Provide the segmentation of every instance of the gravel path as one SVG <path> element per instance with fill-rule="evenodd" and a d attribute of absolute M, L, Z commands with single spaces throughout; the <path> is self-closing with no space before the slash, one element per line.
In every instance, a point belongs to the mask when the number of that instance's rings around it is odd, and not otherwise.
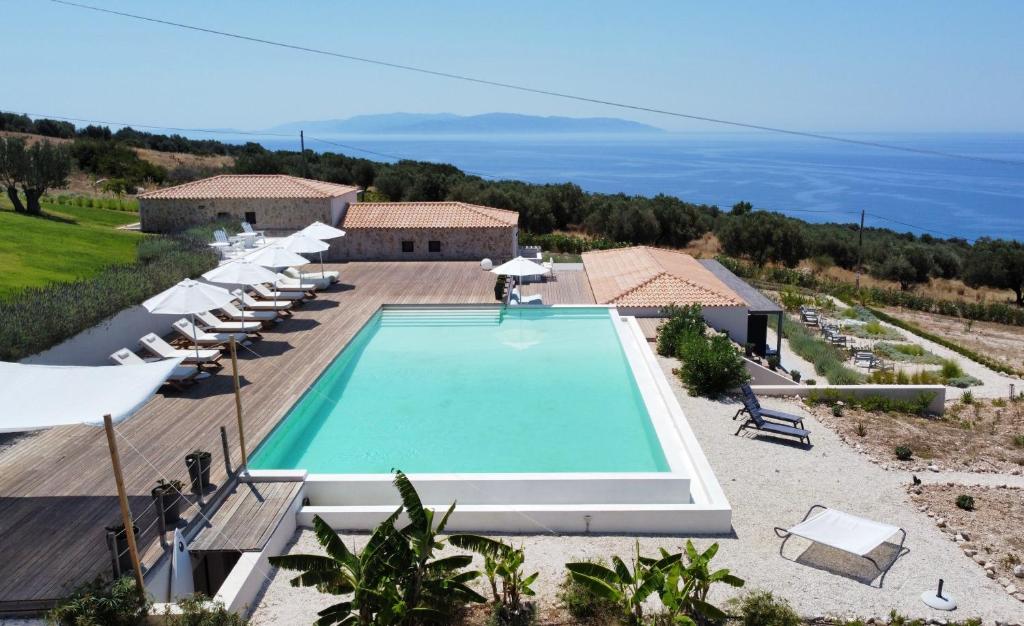
<path fill-rule="evenodd" d="M 807 415 L 805 424 L 813 433 L 814 446 L 809 450 L 749 436 L 732 436 L 737 424 L 729 419 L 738 405 L 689 397 L 670 374 L 675 361 L 659 359 L 733 507 L 734 536 L 714 539 L 722 545 L 715 562 L 747 580 L 747 587 L 767 589 L 786 597 L 805 616 L 831 615 L 864 618 L 886 616 L 892 608 L 910 616 L 940 619 L 982 617 L 988 625 L 996 620 L 1024 623 L 1024 605 L 1010 597 L 936 528 L 933 521 L 910 504 L 906 491 L 910 474 L 884 471 L 841 442 L 836 435 L 796 405 L 779 398 L 766 398 L 764 404 Z M 906 528 L 908 553 L 895 563 L 880 590 L 876 579 L 870 586 L 858 577 L 871 578 L 866 562 L 795 538 L 787 543 L 784 557 L 779 554 L 780 541 L 771 528 L 796 524 L 815 502 Z M 629 556 L 638 538 L 622 536 L 518 536 L 504 538 L 525 547 L 529 571 L 540 571 L 537 589 L 542 606 L 556 605 L 557 585 L 564 574 L 563 563 L 583 557 Z M 317 610 L 336 600 L 312 590 L 289 587 L 290 572 L 274 573 L 253 616 L 252 625 L 311 623 Z M 922 591 L 933 588 L 941 576 L 946 582 L 946 589 L 958 598 L 961 608 L 953 614 L 931 611 L 918 599 Z M 1016 482 L 1017 477 L 994 475 L 971 476 L 950 473 L 925 476 L 929 481 Z M 686 541 L 682 537 L 640 537 L 642 551 L 653 554 L 658 546 L 677 551 Z M 310 530 L 298 532 L 292 551 L 320 552 Z M 361 545 L 366 535 L 345 535 L 347 541 Z M 719 592 L 711 600 L 720 601 L 732 593 Z M 713 541 L 706 538 L 695 541 L 702 548 Z"/>

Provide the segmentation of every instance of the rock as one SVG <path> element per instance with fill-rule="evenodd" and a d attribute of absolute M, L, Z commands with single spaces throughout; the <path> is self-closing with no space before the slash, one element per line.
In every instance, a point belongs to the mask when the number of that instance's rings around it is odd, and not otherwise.
<path fill-rule="evenodd" d="M 972 540 L 970 535 L 967 531 L 963 530 L 959 531 L 959 533 L 962 537 L 963 537 L 964 541 L 968 541 Z"/>
<path fill-rule="evenodd" d="M 986 572 L 987 577 L 990 578 L 994 579 L 995 578 L 995 574 L 994 570 L 985 570 Z"/>
<path fill-rule="evenodd" d="M 1017 592 L 1017 588 L 1015 585 L 1011 584 L 1007 586 L 1006 585 L 1005 589 L 1008 594 L 1013 595 Z"/>
<path fill-rule="evenodd" d="M 933 518 L 935 517 L 935 515 L 934 513 L 929 511 L 927 514 L 928 517 Z"/>
<path fill-rule="evenodd" d="M 969 558 L 973 557 L 977 554 L 977 550 L 969 549 L 965 548 L 964 551 L 965 556 L 969 557 Z"/>
<path fill-rule="evenodd" d="M 1018 564 L 1013 568 L 1012 572 L 1015 577 L 1020 578 L 1024 578 L 1024 564 Z"/>
<path fill-rule="evenodd" d="M 1011 584 L 1009 579 L 1005 577 L 998 577 L 997 581 L 999 585 L 1005 588 Z"/>
<path fill-rule="evenodd" d="M 946 526 L 946 520 L 943 518 L 938 518 L 936 521 L 936 525 L 940 528 L 945 528 Z"/>
<path fill-rule="evenodd" d="M 940 471 L 939 467 L 933 464 L 927 466 L 927 469 L 932 472 L 938 473 Z"/>
<path fill-rule="evenodd" d="M 986 562 L 984 558 L 977 554 L 976 554 L 972 556 L 972 558 L 976 563 L 982 566 L 985 566 Z"/>

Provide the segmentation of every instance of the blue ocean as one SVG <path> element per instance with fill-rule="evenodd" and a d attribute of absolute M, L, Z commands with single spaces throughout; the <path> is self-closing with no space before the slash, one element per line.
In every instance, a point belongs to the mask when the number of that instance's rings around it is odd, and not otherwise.
<path fill-rule="evenodd" d="M 1016 161 L 1020 164 L 951 158 L 811 139 L 751 133 L 670 133 L 650 135 L 608 136 L 450 136 L 446 137 L 372 136 L 306 136 L 306 147 L 380 160 L 403 158 L 450 163 L 476 175 L 539 182 L 574 182 L 589 191 L 649 195 L 670 194 L 691 202 L 713 204 L 726 208 L 742 199 L 757 207 L 777 211 L 810 221 L 855 222 L 861 210 L 867 211 L 866 225 L 973 240 L 983 236 L 1024 238 L 1024 134 L 873 134 L 843 135 L 854 139 L 1004 161 Z M 298 142 L 275 137 L 259 141 L 269 148 L 297 149 Z"/>

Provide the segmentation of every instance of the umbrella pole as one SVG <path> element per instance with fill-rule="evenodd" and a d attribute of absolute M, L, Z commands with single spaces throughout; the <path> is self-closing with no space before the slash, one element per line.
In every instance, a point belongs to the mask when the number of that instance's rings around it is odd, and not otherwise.
<path fill-rule="evenodd" d="M 103 419 L 108 444 L 121 512 L 138 592 L 142 598 L 145 598 L 145 585 L 140 563 L 132 519 L 127 499 L 120 460 L 111 415 L 107 413 Z"/>
<path fill-rule="evenodd" d="M 235 399 L 236 413 L 241 455 L 242 467 L 247 466 L 247 454 L 243 424 L 243 417 L 240 393 L 240 386 L 238 370 L 235 336 L 230 337 L 230 353 L 232 364 Z"/>
<path fill-rule="evenodd" d="M 195 319 L 195 315 L 193 312 L 191 315 L 192 330 L 193 334 L 194 344 L 196 354 L 197 368 L 200 364 L 200 356 L 198 340 L 197 335 L 197 331 Z"/>
<path fill-rule="evenodd" d="M 319 256 L 322 274 L 322 279 L 325 278 L 325 271 L 324 267 L 322 251 L 319 251 Z M 300 279 L 300 284 L 301 282 L 301 277 Z"/>

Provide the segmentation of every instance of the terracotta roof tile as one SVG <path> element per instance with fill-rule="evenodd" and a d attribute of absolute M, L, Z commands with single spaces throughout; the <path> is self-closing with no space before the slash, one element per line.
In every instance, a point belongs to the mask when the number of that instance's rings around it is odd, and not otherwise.
<path fill-rule="evenodd" d="M 458 202 L 403 202 L 401 203 L 353 203 L 347 210 L 340 227 L 344 229 L 429 228 L 504 228 L 517 226 L 518 220 L 518 212 Z"/>
<path fill-rule="evenodd" d="M 661 307 L 673 304 L 679 305 L 698 304 L 705 307 L 744 306 L 745 301 L 695 259 L 687 254 L 670 250 L 642 246 L 584 253 L 583 260 L 596 301 L 601 304 L 613 304 L 625 307 Z"/>
<path fill-rule="evenodd" d="M 242 199 L 275 198 L 332 198 L 359 190 L 358 187 L 337 184 L 285 175 L 219 175 L 163 189 L 159 189 L 139 195 L 143 199 Z"/>

